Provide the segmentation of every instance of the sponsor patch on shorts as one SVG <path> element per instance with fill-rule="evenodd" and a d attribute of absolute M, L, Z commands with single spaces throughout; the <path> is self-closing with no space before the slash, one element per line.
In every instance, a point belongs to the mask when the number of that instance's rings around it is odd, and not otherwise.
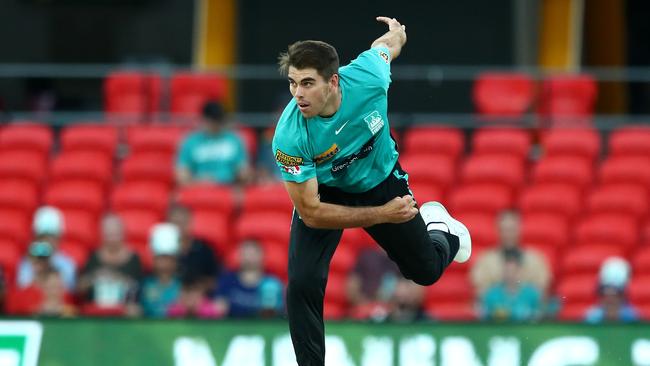
<path fill-rule="evenodd" d="M 304 158 L 295 156 L 289 155 L 285 153 L 278 149 L 277 148 L 275 157 L 277 161 L 281 164 L 285 166 L 294 166 L 303 165 L 303 159 Z"/>

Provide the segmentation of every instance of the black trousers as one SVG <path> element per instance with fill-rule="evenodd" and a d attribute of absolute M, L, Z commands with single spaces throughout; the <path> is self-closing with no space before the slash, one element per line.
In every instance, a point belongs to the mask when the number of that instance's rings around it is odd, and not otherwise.
<path fill-rule="evenodd" d="M 315 229 L 306 226 L 295 211 L 291 228 L 288 271 L 287 305 L 291 337 L 299 366 L 324 366 L 325 350 L 323 314 L 323 303 L 330 262 L 344 230 Z M 434 230 L 428 233 L 419 212 L 412 220 L 401 224 L 382 224 L 364 228 L 398 266 L 404 277 L 422 285 L 430 285 L 436 282 L 456 255 L 459 245 L 458 238 L 445 232 Z M 388 178 L 374 188 L 366 192 L 355 194 L 344 192 L 336 188 L 319 185 L 320 201 L 349 206 L 381 206 L 395 197 L 410 194 L 406 173 L 397 164 Z"/>

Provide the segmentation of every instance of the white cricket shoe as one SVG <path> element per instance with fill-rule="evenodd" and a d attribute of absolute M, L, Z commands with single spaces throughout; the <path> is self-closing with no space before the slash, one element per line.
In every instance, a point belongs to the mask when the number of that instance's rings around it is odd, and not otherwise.
<path fill-rule="evenodd" d="M 450 216 L 448 212 L 442 204 L 438 202 L 433 201 L 424 203 L 420 208 L 420 213 L 429 231 L 430 227 L 430 224 L 444 224 L 450 234 L 457 236 L 460 244 L 459 249 L 454 259 L 457 263 L 464 263 L 471 257 L 471 239 L 469 231 L 464 224 Z"/>

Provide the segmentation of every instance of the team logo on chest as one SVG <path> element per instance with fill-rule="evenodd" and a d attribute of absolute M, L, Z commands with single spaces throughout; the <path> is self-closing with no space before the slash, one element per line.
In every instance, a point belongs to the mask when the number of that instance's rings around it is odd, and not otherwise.
<path fill-rule="evenodd" d="M 375 110 L 364 118 L 364 120 L 367 124 L 369 129 L 373 135 L 380 131 L 381 129 L 384 125 L 384 121 L 382 117 L 379 113 L 379 112 Z"/>
<path fill-rule="evenodd" d="M 340 149 L 335 142 L 334 144 L 324 152 L 314 157 L 313 160 L 317 165 L 322 163 L 330 159 L 336 155 L 340 150 Z"/>

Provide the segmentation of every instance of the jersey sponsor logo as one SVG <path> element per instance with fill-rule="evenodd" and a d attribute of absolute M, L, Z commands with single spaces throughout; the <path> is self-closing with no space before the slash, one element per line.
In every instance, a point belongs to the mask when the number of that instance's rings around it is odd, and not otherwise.
<path fill-rule="evenodd" d="M 275 157 L 277 161 L 281 164 L 285 166 L 294 166 L 303 165 L 303 159 L 304 158 L 295 156 L 289 155 L 285 153 L 278 149 L 277 148 Z"/>
<path fill-rule="evenodd" d="M 372 136 L 360 149 L 359 151 L 342 159 L 336 160 L 332 163 L 331 173 L 333 177 L 338 178 L 344 175 L 351 164 L 358 160 L 365 158 L 372 152 L 376 138 L 376 136 Z"/>
<path fill-rule="evenodd" d="M 314 161 L 317 165 L 322 163 L 330 159 L 336 155 L 340 150 L 340 148 L 334 143 L 333 145 L 324 152 L 320 154 L 313 158 Z"/>
<path fill-rule="evenodd" d="M 387 64 L 391 61 L 388 60 L 390 59 L 388 54 L 386 52 L 382 51 L 380 51 L 379 54 L 384 60 Z"/>
<path fill-rule="evenodd" d="M 293 175 L 300 175 L 302 171 L 301 172 L 300 166 L 284 166 L 283 164 L 282 169 L 287 173 Z"/>
<path fill-rule="evenodd" d="M 384 125 L 384 121 L 382 117 L 379 113 L 379 112 L 375 110 L 364 118 L 364 121 L 367 123 L 368 127 L 373 135 L 380 131 L 381 129 Z"/>

